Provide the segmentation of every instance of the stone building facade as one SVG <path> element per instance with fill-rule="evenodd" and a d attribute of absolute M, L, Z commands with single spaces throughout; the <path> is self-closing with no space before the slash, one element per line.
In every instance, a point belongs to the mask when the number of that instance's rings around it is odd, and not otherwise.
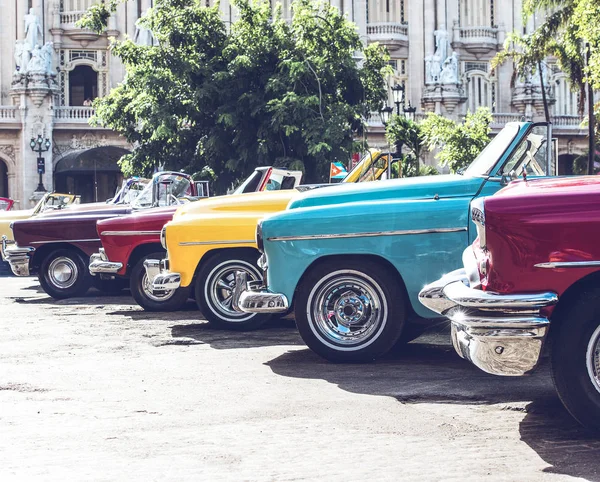
<path fill-rule="evenodd" d="M 153 42 L 150 36 L 136 27 L 136 21 L 152 4 L 152 0 L 128 0 L 111 16 L 107 33 L 99 35 L 77 28 L 74 24 L 95 0 L 13 0 L 4 5 L 0 22 L 0 196 L 9 196 L 19 201 L 19 208 L 28 207 L 39 195 L 38 155 L 30 145 L 33 138 L 49 139 L 49 150 L 42 154 L 45 166 L 42 182 L 46 190 L 65 190 L 82 194 L 84 201 L 101 200 L 110 196 L 120 177 L 115 160 L 131 146 L 110 130 L 89 126 L 88 120 L 94 114 L 89 102 L 96 97 L 103 96 L 124 78 L 124 68 L 108 49 L 110 36 L 122 39 L 128 36 L 142 43 Z M 521 1 L 505 2 L 498 0 L 331 0 L 331 4 L 339 8 L 356 24 L 364 42 L 381 42 L 390 52 L 394 74 L 389 80 L 389 86 L 403 83 L 406 88 L 405 105 L 415 105 L 417 120 L 430 110 L 457 120 L 480 106 L 488 106 L 494 114 L 493 128 L 497 131 L 505 122 L 523 119 L 543 120 L 542 93 L 538 74 L 519 79 L 512 85 L 513 70 L 509 62 L 492 73 L 490 61 L 501 47 L 507 31 L 525 32 L 535 28 L 535 20 L 524 26 L 521 20 Z M 573 156 L 584 153 L 586 146 L 586 132 L 580 128 L 576 94 L 571 92 L 564 74 L 549 59 L 543 70 L 559 152 L 559 165 L 568 166 Z M 375 114 L 368 123 L 370 143 L 383 145 L 383 125 Z M 235 12 L 227 0 L 221 0 L 220 8 L 226 20 L 234 20 Z M 291 0 L 282 0 L 284 15 L 289 17 Z M 209 6 L 215 0 L 205 0 Z"/>

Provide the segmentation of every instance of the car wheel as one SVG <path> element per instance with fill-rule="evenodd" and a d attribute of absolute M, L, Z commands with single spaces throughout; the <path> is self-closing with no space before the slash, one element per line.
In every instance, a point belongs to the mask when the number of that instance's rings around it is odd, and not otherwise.
<path fill-rule="evenodd" d="M 181 309 L 189 297 L 190 287 L 181 287 L 175 290 L 166 290 L 159 292 L 154 292 L 151 285 L 152 281 L 148 277 L 143 263 L 147 259 L 163 259 L 165 256 L 165 252 L 154 252 L 143 257 L 136 263 L 131 271 L 130 282 L 130 287 L 131 295 L 137 303 L 147 311 L 176 311 Z"/>
<path fill-rule="evenodd" d="M 120 278 L 108 279 L 104 279 L 100 278 L 100 274 L 92 277 L 92 286 L 102 293 L 108 295 L 117 295 L 121 293 L 123 289 L 127 288 L 128 283 L 126 279 Z"/>
<path fill-rule="evenodd" d="M 195 286 L 195 298 L 199 308 L 207 320 L 213 325 L 218 328 L 242 331 L 256 329 L 265 323 L 272 316 L 267 314 L 245 313 L 236 311 L 232 306 L 232 296 L 235 283 L 235 275 L 238 270 L 246 273 L 249 281 L 262 280 L 262 274 L 257 265 L 259 255 L 246 251 L 232 250 L 222 252 L 209 259 L 200 269 L 197 276 Z"/>
<path fill-rule="evenodd" d="M 41 286 L 47 294 L 56 299 L 63 299 L 72 297 L 83 296 L 88 290 L 91 284 L 91 276 L 88 270 L 88 260 L 84 260 L 82 255 L 77 251 L 73 249 L 58 249 L 46 257 L 41 264 L 38 277 Z"/>
<path fill-rule="evenodd" d="M 324 358 L 336 362 L 361 362 L 370 361 L 387 353 L 399 339 L 405 323 L 406 315 L 405 293 L 395 277 L 383 268 L 373 263 L 358 260 L 345 262 L 333 261 L 320 264 L 305 276 L 297 292 L 295 304 L 295 315 L 297 327 L 304 341 L 311 349 Z"/>
<path fill-rule="evenodd" d="M 551 356 L 553 376 L 558 395 L 569 412 L 584 426 L 600 432 L 600 288 L 584 291 L 570 306 L 568 310 L 557 308 L 558 313 L 552 320 L 552 325 L 557 324 L 557 329 L 552 334 L 552 352 Z"/>

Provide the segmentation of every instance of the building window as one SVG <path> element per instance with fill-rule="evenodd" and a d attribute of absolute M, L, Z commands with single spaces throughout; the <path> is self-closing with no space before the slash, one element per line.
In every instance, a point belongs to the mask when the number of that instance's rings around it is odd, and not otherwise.
<path fill-rule="evenodd" d="M 404 23 L 405 11 L 405 0 L 368 0 L 367 5 L 367 23 Z"/>
<path fill-rule="evenodd" d="M 467 109 L 471 112 L 475 112 L 480 107 L 488 107 L 492 112 L 496 111 L 497 98 L 496 91 L 497 86 L 495 78 L 489 75 L 488 71 L 487 64 L 466 62 L 464 75 L 465 79 L 467 95 Z"/>
<path fill-rule="evenodd" d="M 98 96 L 98 74 L 92 67 L 85 65 L 79 65 L 72 70 L 69 74 L 69 105 L 74 106 L 82 106 L 86 105 Z"/>
<path fill-rule="evenodd" d="M 97 0 L 61 0 L 60 5 L 60 12 L 80 12 L 87 11 L 93 4 L 97 3 Z"/>
<path fill-rule="evenodd" d="M 555 100 L 554 111 L 555 115 L 574 116 L 578 116 L 578 93 L 571 91 L 571 85 L 565 73 L 559 72 L 553 78 L 555 85 L 554 89 L 555 93 Z"/>
<path fill-rule="evenodd" d="M 483 26 L 494 27 L 494 5 L 493 0 L 460 0 L 460 10 L 459 19 L 461 27 L 479 27 Z"/>

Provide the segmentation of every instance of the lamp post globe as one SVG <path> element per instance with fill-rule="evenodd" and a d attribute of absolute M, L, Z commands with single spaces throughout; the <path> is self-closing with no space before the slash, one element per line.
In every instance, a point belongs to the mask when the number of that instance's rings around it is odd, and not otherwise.
<path fill-rule="evenodd" d="M 390 119 L 393 109 L 392 107 L 386 105 L 379 112 L 381 120 L 384 126 L 388 126 L 387 125 Z"/>

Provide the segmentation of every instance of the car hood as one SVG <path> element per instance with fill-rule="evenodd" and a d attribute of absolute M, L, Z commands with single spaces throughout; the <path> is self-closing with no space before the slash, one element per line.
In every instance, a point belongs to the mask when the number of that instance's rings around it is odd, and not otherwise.
<path fill-rule="evenodd" d="M 97 221 L 98 233 L 108 230 L 113 231 L 129 231 L 137 228 L 143 225 L 149 224 L 151 225 L 156 224 L 157 229 L 161 229 L 164 224 L 171 219 L 176 210 L 180 206 L 170 206 L 164 207 L 146 209 L 126 215 L 117 217 L 113 217 Z"/>
<path fill-rule="evenodd" d="M 269 211 L 272 204 L 284 204 L 300 194 L 297 190 L 280 190 L 276 191 L 267 191 L 219 196 L 202 200 L 182 206 L 177 210 L 173 219 L 179 219 L 184 216 L 192 216 L 205 214 L 211 212 L 260 212 Z"/>
<path fill-rule="evenodd" d="M 478 192 L 483 182 L 483 178 L 469 177 L 458 175 L 436 175 L 396 179 L 392 180 L 372 182 L 361 184 L 343 184 L 333 189 L 319 189 L 304 193 L 289 203 L 288 209 L 322 206 L 345 203 L 407 199 L 428 199 L 473 196 Z"/>
<path fill-rule="evenodd" d="M 506 187 L 499 191 L 496 195 L 503 197 L 534 196 L 567 193 L 574 194 L 576 193 L 584 195 L 590 193 L 597 193 L 600 189 L 600 176 L 568 176 L 570 177 L 552 178 L 542 178 L 532 179 L 525 181 L 521 180 L 512 182 Z"/>
<path fill-rule="evenodd" d="M 80 205 L 68 207 L 64 209 L 45 211 L 38 216 L 41 218 L 49 218 L 64 217 L 85 216 L 97 214 L 102 215 L 112 213 L 115 215 L 124 214 L 131 212 L 131 206 L 127 204 L 121 204 L 117 205 L 113 204 L 97 203 L 93 203 L 89 205 Z"/>
<path fill-rule="evenodd" d="M 32 216 L 34 211 L 33 209 L 27 209 L 25 210 L 19 210 L 4 212 L 0 212 L 0 222 L 4 222 L 6 221 L 11 222 L 15 220 L 26 219 Z"/>

